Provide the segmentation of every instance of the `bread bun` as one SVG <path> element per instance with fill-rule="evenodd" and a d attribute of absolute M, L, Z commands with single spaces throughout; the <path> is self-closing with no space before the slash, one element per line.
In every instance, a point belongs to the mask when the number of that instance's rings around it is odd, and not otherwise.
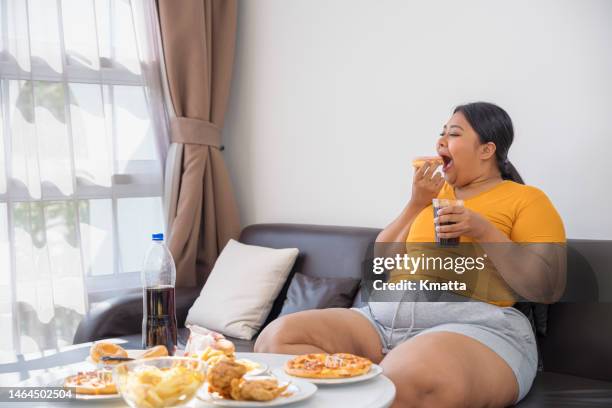
<path fill-rule="evenodd" d="M 167 356 L 169 355 L 166 346 L 162 345 L 158 345 L 151 348 L 145 351 L 141 358 L 163 357 Z"/>
<path fill-rule="evenodd" d="M 422 156 L 424 157 L 419 157 L 415 158 L 412 162 L 413 167 L 417 169 L 421 167 L 427 162 L 433 162 L 436 164 L 443 165 L 443 161 L 441 157 L 439 156 Z"/>
<path fill-rule="evenodd" d="M 128 357 L 127 351 L 120 346 L 116 344 L 107 342 L 99 342 L 91 346 L 90 352 L 90 356 L 92 360 L 96 363 L 100 362 L 102 357 L 108 356 L 119 357 Z M 118 361 L 109 361 L 108 364 L 114 364 L 118 363 Z"/>

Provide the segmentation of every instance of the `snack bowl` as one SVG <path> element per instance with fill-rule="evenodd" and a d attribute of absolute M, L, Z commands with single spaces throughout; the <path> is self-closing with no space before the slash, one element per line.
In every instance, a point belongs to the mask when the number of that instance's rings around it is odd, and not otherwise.
<path fill-rule="evenodd" d="M 113 369 L 113 377 L 119 393 L 130 407 L 171 407 L 178 406 L 188 403 L 197 393 L 200 387 L 204 384 L 206 377 L 207 365 L 204 361 L 197 359 L 177 357 L 159 357 L 132 361 L 119 364 Z"/>

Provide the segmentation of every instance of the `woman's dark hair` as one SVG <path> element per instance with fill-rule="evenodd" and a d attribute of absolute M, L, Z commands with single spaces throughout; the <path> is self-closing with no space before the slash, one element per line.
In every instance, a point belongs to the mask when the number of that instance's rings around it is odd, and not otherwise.
<path fill-rule="evenodd" d="M 514 139 L 514 133 L 511 119 L 505 110 L 494 104 L 485 102 L 476 102 L 457 106 L 452 113 L 461 112 L 478 135 L 481 143 L 486 143 L 493 142 L 496 146 L 496 159 L 502 178 L 506 180 L 511 180 L 524 185 L 522 177 L 508 159 L 508 151 Z"/>

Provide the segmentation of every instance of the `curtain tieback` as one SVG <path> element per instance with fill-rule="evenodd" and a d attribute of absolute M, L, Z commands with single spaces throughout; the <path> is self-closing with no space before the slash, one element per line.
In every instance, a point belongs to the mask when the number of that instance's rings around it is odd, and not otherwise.
<path fill-rule="evenodd" d="M 171 118 L 171 140 L 176 143 L 191 144 L 206 145 L 218 148 L 221 148 L 221 129 L 214 124 L 203 120 L 183 117 Z"/>

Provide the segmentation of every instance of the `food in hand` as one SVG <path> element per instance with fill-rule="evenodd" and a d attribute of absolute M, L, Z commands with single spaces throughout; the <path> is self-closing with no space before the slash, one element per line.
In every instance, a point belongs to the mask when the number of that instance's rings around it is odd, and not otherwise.
<path fill-rule="evenodd" d="M 140 367 L 133 371 L 129 371 L 123 366 L 117 367 L 119 380 L 121 384 L 121 392 L 125 399 L 133 403 L 132 406 L 143 407 L 166 407 L 184 404 L 192 398 L 205 381 L 204 373 L 185 365 L 178 364 L 172 367 L 160 368 L 152 365 Z"/>
<path fill-rule="evenodd" d="M 289 382 L 281 386 L 276 378 L 272 377 L 262 377 L 260 378 L 254 377 L 249 379 L 242 378 L 240 379 L 232 379 L 230 395 L 233 400 L 266 401 L 272 400 L 283 394 L 289 385 Z"/>
<path fill-rule="evenodd" d="M 78 394 L 95 395 L 100 395 L 117 394 L 117 389 L 112 377 L 112 372 L 105 370 L 96 370 L 94 371 L 82 372 L 66 377 L 63 386 L 66 388 L 75 388 L 75 392 Z"/>
<path fill-rule="evenodd" d="M 125 349 L 118 345 L 113 343 L 107 342 L 100 342 L 93 344 L 90 350 L 90 356 L 92 360 L 96 363 L 100 362 L 102 357 L 112 356 L 115 357 L 123 357 L 127 359 L 128 355 Z M 120 361 L 109 360 L 111 361 L 104 361 L 104 363 L 109 364 L 116 364 Z"/>
<path fill-rule="evenodd" d="M 245 366 L 228 357 L 222 356 L 215 364 L 209 368 L 207 373 L 208 389 L 210 393 L 217 392 L 222 398 L 231 398 L 231 384 L 233 379 L 240 380 L 246 374 L 247 370 Z"/>
<path fill-rule="evenodd" d="M 185 349 L 185 356 L 189 356 L 201 353 L 209 347 L 214 350 L 219 350 L 229 357 L 233 357 L 235 351 L 235 347 L 233 343 L 225 338 L 222 334 L 194 325 L 186 325 L 190 330 L 190 334 Z"/>
<path fill-rule="evenodd" d="M 341 353 L 331 354 L 321 353 L 319 354 L 309 354 L 297 356 L 286 363 L 284 369 L 287 374 L 294 376 L 308 378 L 329 379 L 353 377 L 365 374 L 370 370 L 372 363 L 369 359 L 346 353 Z"/>
<path fill-rule="evenodd" d="M 140 358 L 141 358 L 164 357 L 169 355 L 168 350 L 165 345 L 159 345 L 146 350 Z"/>
<path fill-rule="evenodd" d="M 424 156 L 422 157 L 418 157 L 414 159 L 413 159 L 412 163 L 413 167 L 417 168 L 417 169 L 421 167 L 427 162 L 433 162 L 437 165 L 443 165 L 443 159 L 439 156 Z"/>

